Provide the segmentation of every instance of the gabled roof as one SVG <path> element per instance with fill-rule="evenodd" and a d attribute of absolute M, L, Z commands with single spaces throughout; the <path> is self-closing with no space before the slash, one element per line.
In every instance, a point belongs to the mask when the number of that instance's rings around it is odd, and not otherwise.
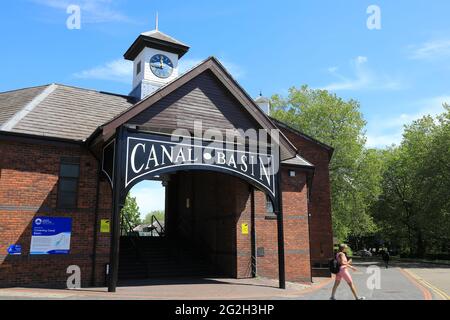
<path fill-rule="evenodd" d="M 301 136 L 307 140 L 312 142 L 327 150 L 330 156 L 331 157 L 334 152 L 334 148 L 310 136 L 292 127 L 287 124 L 276 119 L 271 117 L 271 119 L 277 126 L 278 127 L 283 128 L 292 132 L 297 135 Z"/>
<path fill-rule="evenodd" d="M 179 58 L 180 58 L 189 50 L 189 46 L 165 34 L 158 30 L 154 30 L 142 33 L 141 33 L 124 55 L 125 59 L 133 61 L 145 47 L 150 47 L 178 54 Z"/>
<path fill-rule="evenodd" d="M 296 157 L 282 161 L 282 164 L 287 165 L 298 166 L 303 167 L 307 167 L 314 168 L 314 165 L 309 162 L 300 156 L 298 154 Z"/>
<path fill-rule="evenodd" d="M 0 131 L 40 137 L 65 139 L 72 141 L 90 141 L 101 133 L 104 139 L 113 134 L 116 127 L 152 105 L 204 71 L 210 70 L 217 78 L 242 105 L 245 110 L 264 128 L 286 128 L 332 151 L 332 148 L 313 139 L 279 121 L 269 118 L 214 57 L 210 57 L 183 75 L 165 85 L 145 99 L 137 103 L 133 97 L 120 95 L 58 84 L 52 84 L 0 93 Z M 283 153 L 283 163 L 302 166 L 313 166 L 297 155 L 297 148 L 281 133 L 281 142 Z"/>
<path fill-rule="evenodd" d="M 0 131 L 29 134 L 39 136 L 52 137 L 82 141 L 86 140 L 99 125 L 106 122 L 119 113 L 131 107 L 136 102 L 129 97 L 57 84 L 51 84 L 38 87 L 0 93 Z"/>
<path fill-rule="evenodd" d="M 174 44 L 175 44 L 183 46 L 188 47 L 187 45 L 180 41 L 158 30 L 153 30 L 149 31 L 141 33 L 141 35 L 149 37 Z"/>
<path fill-rule="evenodd" d="M 177 78 L 173 80 L 133 106 L 132 108 L 128 109 L 101 127 L 102 133 L 105 141 L 115 133 L 116 128 L 124 124 L 157 102 L 202 73 L 208 70 L 212 72 L 215 76 L 240 103 L 250 116 L 254 118 L 259 123 L 262 128 L 271 129 L 278 129 L 269 117 L 259 108 L 255 102 L 233 78 L 215 57 L 210 57 L 189 71 Z M 282 150 L 281 157 L 283 160 L 295 157 L 297 153 L 296 147 L 280 132 L 280 145 Z"/>

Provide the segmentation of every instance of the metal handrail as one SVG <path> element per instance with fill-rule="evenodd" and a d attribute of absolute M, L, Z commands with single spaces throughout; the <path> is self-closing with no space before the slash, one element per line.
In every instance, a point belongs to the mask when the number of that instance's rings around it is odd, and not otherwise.
<path fill-rule="evenodd" d="M 131 223 L 126 216 L 127 215 L 122 214 L 122 225 L 121 223 L 122 228 L 126 233 L 126 235 L 128 235 L 133 232 L 133 227 Z M 128 229 L 126 227 L 127 225 Z"/>
<path fill-rule="evenodd" d="M 148 271 L 148 266 L 146 262 L 144 260 L 140 251 L 140 249 L 138 243 L 139 233 L 137 233 L 137 238 L 132 237 L 128 237 L 131 242 L 131 243 L 135 250 L 136 257 L 140 263 L 142 263 L 147 269 L 147 273 Z M 130 231 L 127 232 L 127 231 L 125 227 L 126 235 L 128 235 L 126 236 L 133 235 L 133 228 L 130 222 L 126 216 L 122 214 L 122 227 L 124 227 L 125 226 L 124 221 L 126 222 Z"/>
<path fill-rule="evenodd" d="M 158 231 L 158 229 L 156 226 L 155 229 L 159 237 L 163 236 L 165 232 L 164 228 L 154 214 L 153 216 L 152 214 L 151 221 L 151 225 L 153 226 L 155 221 L 159 226 L 161 231 Z"/>

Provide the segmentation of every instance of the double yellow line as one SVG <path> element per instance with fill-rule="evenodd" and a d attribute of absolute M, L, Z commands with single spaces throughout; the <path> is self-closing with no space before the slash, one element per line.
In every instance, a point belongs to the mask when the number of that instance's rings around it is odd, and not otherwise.
<path fill-rule="evenodd" d="M 409 270 L 403 269 L 403 270 L 416 280 L 433 291 L 436 295 L 440 296 L 443 300 L 450 300 L 450 296 L 440 289 L 430 283 L 422 278 L 411 271 Z"/>

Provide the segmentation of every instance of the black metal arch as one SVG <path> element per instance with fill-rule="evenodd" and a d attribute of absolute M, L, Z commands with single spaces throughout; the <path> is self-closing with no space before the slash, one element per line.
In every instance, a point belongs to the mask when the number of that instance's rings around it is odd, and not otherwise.
<path fill-rule="evenodd" d="M 281 169 L 277 173 L 271 175 L 273 178 L 273 186 L 269 187 L 256 179 L 244 174 L 238 170 L 233 170 L 224 166 L 200 165 L 202 164 L 191 163 L 184 165 L 166 166 L 138 175 L 128 182 L 130 166 L 129 159 L 129 142 L 130 140 L 129 131 L 126 127 L 122 126 L 116 130 L 115 138 L 105 146 L 103 154 L 103 171 L 108 178 L 111 184 L 113 197 L 113 209 L 112 218 L 109 278 L 108 279 L 108 292 L 115 292 L 118 278 L 118 267 L 120 235 L 120 212 L 123 207 L 126 196 L 133 186 L 152 177 L 163 174 L 189 170 L 219 172 L 235 176 L 247 182 L 251 185 L 264 192 L 269 196 L 274 205 L 274 210 L 277 217 L 278 241 L 279 283 L 279 287 L 285 289 L 285 271 L 284 248 L 283 224 L 281 182 Z M 146 135 L 145 133 L 137 132 L 141 137 Z M 141 149 L 145 149 L 142 143 Z M 143 165 L 139 166 L 142 170 Z"/>
<path fill-rule="evenodd" d="M 146 174 L 134 180 L 124 188 L 125 195 L 129 193 L 132 188 L 138 184 L 143 181 L 150 180 L 159 176 L 160 175 L 174 173 L 182 171 L 203 171 L 221 173 L 233 176 L 242 180 L 246 182 L 257 189 L 263 192 L 270 197 L 271 201 L 275 204 L 278 198 L 273 194 L 269 192 L 259 184 L 254 182 L 255 181 L 247 177 L 231 170 L 224 170 L 209 166 L 202 166 L 193 164 L 181 167 L 177 166 L 169 168 L 165 168 L 157 170 L 151 173 Z"/>

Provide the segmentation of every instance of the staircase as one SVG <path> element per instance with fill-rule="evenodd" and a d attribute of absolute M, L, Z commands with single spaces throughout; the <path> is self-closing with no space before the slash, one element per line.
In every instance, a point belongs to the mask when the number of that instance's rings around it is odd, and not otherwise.
<path fill-rule="evenodd" d="M 186 246 L 182 250 L 180 246 L 173 245 L 164 237 L 121 237 L 120 243 L 119 266 L 119 279 L 127 280 L 128 279 L 141 279 L 163 277 L 175 277 L 210 276 L 214 275 L 214 268 L 206 259 L 201 257 L 194 249 Z"/>

